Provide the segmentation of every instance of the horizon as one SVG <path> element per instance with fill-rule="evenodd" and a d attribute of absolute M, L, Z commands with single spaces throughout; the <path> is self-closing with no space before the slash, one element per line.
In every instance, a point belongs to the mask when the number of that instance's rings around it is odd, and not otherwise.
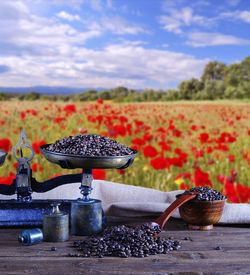
<path fill-rule="evenodd" d="M 250 39 L 249 35 L 250 13 L 250 3 L 245 0 L 224 0 L 218 4 L 214 1 L 195 1 L 191 3 L 186 0 L 171 1 L 163 0 L 148 1 L 142 0 L 135 1 L 115 0 L 73 0 L 69 1 L 61 0 L 44 1 L 38 0 L 15 0 L 11 1 L 3 0 L 0 4 L 0 52 L 0 88 L 16 88 L 45 86 L 53 88 L 62 87 L 77 89 L 108 89 L 120 86 L 124 86 L 131 89 L 160 89 L 167 90 L 176 87 L 181 81 L 192 78 L 199 78 L 206 64 L 210 61 L 216 60 L 228 64 L 239 62 L 249 55 Z"/>

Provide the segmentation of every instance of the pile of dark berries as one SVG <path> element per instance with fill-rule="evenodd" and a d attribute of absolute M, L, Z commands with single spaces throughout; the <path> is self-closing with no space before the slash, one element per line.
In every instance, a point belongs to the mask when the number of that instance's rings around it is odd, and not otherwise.
<path fill-rule="evenodd" d="M 205 187 L 193 187 L 195 188 L 191 188 L 189 191 L 185 191 L 184 194 L 187 194 L 191 192 L 196 192 L 197 194 L 196 199 L 200 201 L 209 201 L 222 200 L 226 199 L 226 196 L 225 196 L 221 193 L 211 188 Z"/>
<path fill-rule="evenodd" d="M 135 150 L 132 149 L 119 143 L 118 142 L 107 137 L 102 136 L 93 134 L 83 135 L 72 136 L 66 137 L 60 140 L 57 140 L 54 144 L 50 144 L 46 149 L 50 151 L 59 153 L 68 154 L 87 156 L 117 156 L 130 155 L 135 153 Z"/>
<path fill-rule="evenodd" d="M 165 254 L 172 250 L 176 250 L 180 248 L 180 242 L 172 240 L 171 238 L 167 239 L 163 239 L 156 235 L 161 231 L 159 227 L 148 223 L 138 227 L 133 227 L 122 225 L 109 228 L 105 229 L 101 235 L 94 237 L 89 237 L 88 239 L 79 241 L 75 241 L 73 246 L 80 252 L 75 254 L 70 253 L 69 256 L 74 257 L 101 257 L 107 256 L 127 258 L 128 257 L 146 257 L 150 255 Z"/>

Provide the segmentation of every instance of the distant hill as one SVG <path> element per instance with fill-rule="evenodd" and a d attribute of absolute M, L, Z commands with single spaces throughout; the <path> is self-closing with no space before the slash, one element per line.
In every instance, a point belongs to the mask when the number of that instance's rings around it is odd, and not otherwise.
<path fill-rule="evenodd" d="M 0 87 L 0 92 L 11 93 L 27 93 L 35 91 L 41 94 L 50 95 L 62 95 L 78 93 L 85 92 L 93 89 L 98 91 L 103 90 L 105 89 L 103 88 L 77 88 L 58 86 L 34 86 L 30 87 Z"/>

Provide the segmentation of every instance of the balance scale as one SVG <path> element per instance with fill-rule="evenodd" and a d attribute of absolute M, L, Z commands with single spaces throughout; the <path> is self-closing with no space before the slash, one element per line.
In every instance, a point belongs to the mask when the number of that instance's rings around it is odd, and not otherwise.
<path fill-rule="evenodd" d="M 103 223 L 104 218 L 100 200 L 92 199 L 88 196 L 91 194 L 93 177 L 91 169 L 124 169 L 131 166 L 137 153 L 134 149 L 134 154 L 121 156 L 103 156 L 91 157 L 87 156 L 63 154 L 49 151 L 47 149 L 50 144 L 42 145 L 39 149 L 48 161 L 58 165 L 63 169 L 72 169 L 81 168 L 83 173 L 58 176 L 43 182 L 38 182 L 32 175 L 32 171 L 30 164 L 34 156 L 34 150 L 28 141 L 25 133 L 22 128 L 18 143 L 12 149 L 12 154 L 18 162 L 16 176 L 11 185 L 0 184 L 0 194 L 7 195 L 17 195 L 17 199 L 0 200 L 0 227 L 19 226 L 41 226 L 43 222 L 43 215 L 49 213 L 51 207 L 51 203 L 61 203 L 60 207 L 62 211 L 69 213 L 71 220 L 71 231 L 77 235 L 80 235 L 77 228 L 81 228 L 81 223 L 85 223 L 84 235 L 90 235 L 99 231 Z M 59 186 L 78 182 L 82 183 L 79 188 L 83 198 L 73 200 L 32 200 L 32 192 L 43 193 L 49 191 Z M 0 153 L 0 167 L 4 164 L 7 153 L 2 151 Z M 31 152 L 26 158 L 23 154 L 24 149 Z"/>

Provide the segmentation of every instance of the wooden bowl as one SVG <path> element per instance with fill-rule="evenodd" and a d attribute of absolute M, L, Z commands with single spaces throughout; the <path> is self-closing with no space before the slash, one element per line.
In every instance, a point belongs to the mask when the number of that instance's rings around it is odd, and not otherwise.
<path fill-rule="evenodd" d="M 188 228 L 194 230 L 209 230 L 213 228 L 213 224 L 216 224 L 220 219 L 222 215 L 226 199 L 224 200 L 206 201 L 192 200 L 187 202 L 181 206 L 179 208 L 180 215 L 183 220 L 188 224 Z"/>

